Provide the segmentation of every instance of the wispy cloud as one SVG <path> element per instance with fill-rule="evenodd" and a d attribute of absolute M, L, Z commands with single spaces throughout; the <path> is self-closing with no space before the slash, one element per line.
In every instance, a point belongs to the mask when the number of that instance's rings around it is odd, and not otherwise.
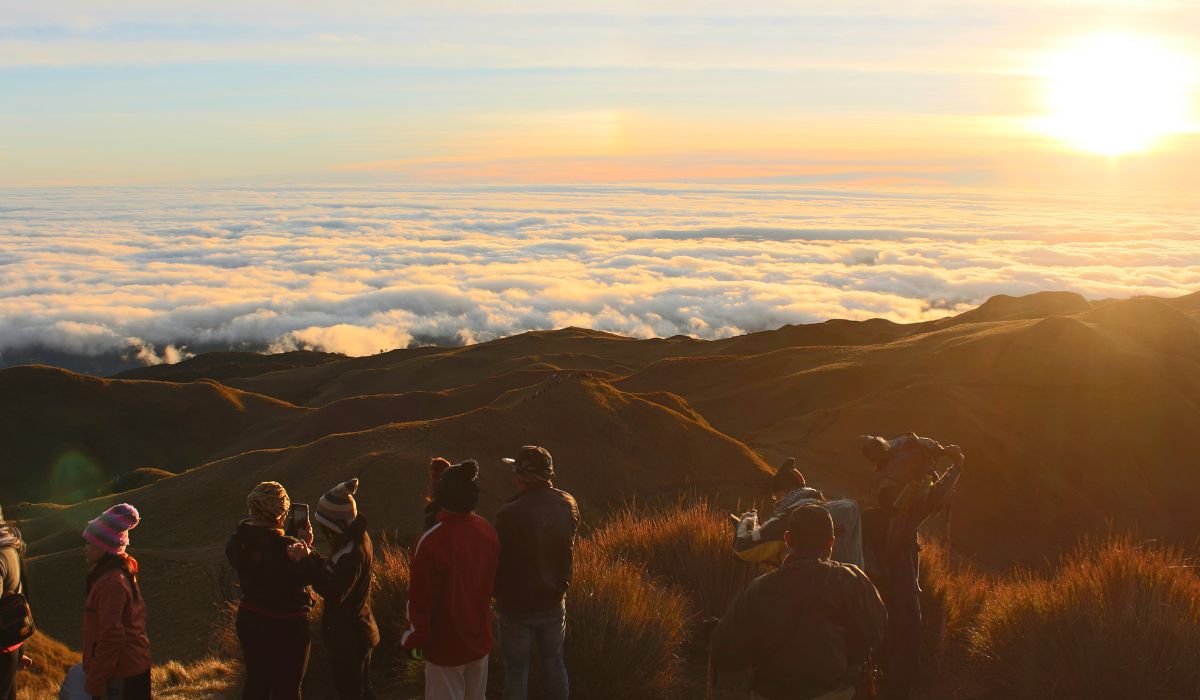
<path fill-rule="evenodd" d="M 1186 202 L 1159 199 L 1114 203 L 1102 197 L 1008 197 L 984 194 L 805 190 L 796 188 L 511 187 L 440 189 L 97 189 L 8 192 L 0 216 L 0 353 L 38 345 L 65 352 L 98 355 L 135 347 L 146 362 L 177 359 L 196 346 L 311 347 L 359 355 L 413 343 L 478 341 L 528 330 L 580 325 L 638 336 L 686 334 L 709 338 L 837 317 L 914 321 L 943 315 L 997 294 L 1068 288 L 1092 297 L 1183 294 L 1200 288 L 1200 247 L 1196 246 L 1197 214 Z"/>

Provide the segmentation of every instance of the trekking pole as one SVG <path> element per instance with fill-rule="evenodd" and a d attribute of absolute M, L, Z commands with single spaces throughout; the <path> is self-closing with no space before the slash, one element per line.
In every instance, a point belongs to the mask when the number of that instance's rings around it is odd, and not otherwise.
<path fill-rule="evenodd" d="M 706 700 L 713 700 L 715 688 L 715 676 L 711 643 L 708 646 L 708 652 L 706 676 L 706 692 L 705 696 Z"/>

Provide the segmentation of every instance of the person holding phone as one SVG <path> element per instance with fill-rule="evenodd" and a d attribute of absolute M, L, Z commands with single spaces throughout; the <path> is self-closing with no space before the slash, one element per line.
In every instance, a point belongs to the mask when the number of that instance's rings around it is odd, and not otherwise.
<path fill-rule="evenodd" d="M 367 519 L 358 512 L 356 497 L 360 481 L 356 478 L 335 486 L 322 496 L 317 505 L 315 521 L 330 546 L 330 555 L 325 561 L 324 576 L 314 587 L 324 600 L 322 634 L 328 648 L 338 699 L 343 700 L 373 700 L 375 696 L 370 678 L 372 650 L 380 643 L 380 635 L 371 607 L 371 575 L 373 560 L 373 544 L 367 532 Z"/>
<path fill-rule="evenodd" d="M 247 497 L 249 518 L 241 522 L 227 543 L 226 554 L 238 577 L 242 595 L 238 606 L 236 630 L 243 649 L 245 664 L 244 700 L 293 699 L 301 697 L 301 685 L 306 672 L 311 648 L 309 617 L 315 601 L 308 587 L 322 577 L 323 560 L 312 548 L 313 533 L 304 508 L 293 509 L 287 490 L 278 482 L 262 482 Z M 284 534 L 289 527 L 294 527 L 295 537 Z"/>

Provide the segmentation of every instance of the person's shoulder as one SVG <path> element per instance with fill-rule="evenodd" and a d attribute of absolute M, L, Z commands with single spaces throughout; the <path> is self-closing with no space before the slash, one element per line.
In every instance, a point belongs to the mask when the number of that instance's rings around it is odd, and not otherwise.
<path fill-rule="evenodd" d="M 577 507 L 576 499 L 568 492 L 564 490 L 556 488 L 552 488 L 551 491 L 560 499 L 573 507 Z"/>
<path fill-rule="evenodd" d="M 95 594 L 101 596 L 118 594 L 132 594 L 132 587 L 129 583 L 127 573 L 120 568 L 113 568 L 106 571 L 99 576 L 92 585 L 92 589 Z"/>
<path fill-rule="evenodd" d="M 477 514 L 472 514 L 471 524 L 475 530 L 493 539 L 497 537 L 496 531 L 492 524 L 488 522 L 488 520 Z"/>
<path fill-rule="evenodd" d="M 870 582 L 869 577 L 856 564 L 838 562 L 830 560 L 826 560 L 827 568 L 826 575 L 833 580 L 844 584 L 859 583 L 865 581 Z"/>

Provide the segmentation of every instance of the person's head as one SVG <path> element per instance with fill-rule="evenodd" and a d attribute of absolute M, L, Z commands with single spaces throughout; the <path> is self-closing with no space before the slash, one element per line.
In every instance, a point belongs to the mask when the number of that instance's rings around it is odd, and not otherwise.
<path fill-rule="evenodd" d="M 879 464 L 887 460 L 890 454 L 890 445 L 884 437 L 865 435 L 860 435 L 857 439 L 857 444 L 860 451 L 865 458 L 874 463 Z"/>
<path fill-rule="evenodd" d="M 510 465 L 515 480 L 519 488 L 526 489 L 549 485 L 555 476 L 552 457 L 548 450 L 539 446 L 528 445 L 521 448 L 515 458 L 503 458 L 503 462 Z"/>
<path fill-rule="evenodd" d="M 776 471 L 770 481 L 769 489 L 773 497 L 777 500 L 794 489 L 807 486 L 806 480 L 802 473 L 794 468 L 797 460 L 793 457 L 786 460 Z"/>
<path fill-rule="evenodd" d="M 140 523 L 140 515 L 132 505 L 121 503 L 111 507 L 94 520 L 90 520 L 82 534 L 85 541 L 85 558 L 90 566 L 108 554 L 120 556 L 124 554 L 130 542 L 129 532 Z"/>
<path fill-rule="evenodd" d="M 827 558 L 831 555 L 835 539 L 832 517 L 824 507 L 813 504 L 797 507 L 789 513 L 787 520 L 787 529 L 784 535 L 785 543 L 792 552 L 808 556 Z"/>
<path fill-rule="evenodd" d="M 354 495 L 358 491 L 359 481 L 356 477 L 348 481 L 338 484 L 323 495 L 318 502 L 314 518 L 319 525 L 339 536 L 358 518 L 357 504 Z"/>
<path fill-rule="evenodd" d="M 438 480 L 435 490 L 435 501 L 442 509 L 458 513 L 468 513 L 474 510 L 478 502 L 480 491 L 478 480 L 479 470 L 477 462 L 473 460 L 467 460 L 461 463 L 452 465 L 444 470 Z"/>
<path fill-rule="evenodd" d="M 451 466 L 450 462 L 444 458 L 440 457 L 433 457 L 429 464 L 429 481 L 426 499 L 427 502 L 433 502 L 437 484 L 443 472 Z"/>
<path fill-rule="evenodd" d="M 253 523 L 261 526 L 279 529 L 283 527 L 284 520 L 291 506 L 291 501 L 285 488 L 277 482 L 269 481 L 258 484 L 250 493 L 247 498 L 247 505 L 250 519 Z"/>

